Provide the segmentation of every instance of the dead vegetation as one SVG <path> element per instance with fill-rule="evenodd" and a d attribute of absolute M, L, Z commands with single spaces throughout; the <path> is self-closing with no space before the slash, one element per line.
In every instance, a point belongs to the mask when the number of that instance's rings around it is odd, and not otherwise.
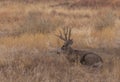
<path fill-rule="evenodd" d="M 27 3 L 22 2 L 18 3 L 17 0 L 13 0 L 16 2 L 10 1 L 4 1 L 0 3 L 1 8 L 0 15 L 0 72 L 0 82 L 50 82 L 48 81 L 57 82 L 113 82 L 119 82 L 120 78 L 120 59 L 119 54 L 120 34 L 120 22 L 119 7 L 112 9 L 107 7 L 99 8 L 94 8 L 84 7 L 72 9 L 66 8 L 65 6 L 59 7 L 50 7 L 50 5 L 60 4 L 54 1 L 47 4 L 45 1 L 35 3 L 29 2 L 31 3 Z M 77 64 L 71 65 L 68 61 L 63 54 L 57 56 L 56 51 L 60 48 L 63 43 L 54 35 L 58 33 L 59 29 L 63 27 L 69 27 L 73 28 L 73 31 L 71 37 L 73 37 L 74 43 L 72 47 L 75 49 L 93 51 L 99 54 L 104 59 L 103 68 L 99 69 L 92 69 L 81 64 Z M 29 0 L 32 1 L 34 0 Z"/>

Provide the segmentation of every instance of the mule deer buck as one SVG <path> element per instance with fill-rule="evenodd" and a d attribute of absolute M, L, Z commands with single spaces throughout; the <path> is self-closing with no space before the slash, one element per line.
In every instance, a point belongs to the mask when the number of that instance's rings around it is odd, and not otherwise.
<path fill-rule="evenodd" d="M 71 33 L 72 29 L 67 27 L 68 28 L 63 28 L 62 31 L 58 31 L 61 33 L 60 34 L 55 36 L 59 37 L 62 41 L 63 39 L 64 43 L 62 47 L 61 48 L 61 52 L 65 54 L 66 54 L 66 58 L 71 62 L 75 62 L 80 63 L 84 65 L 95 67 L 101 67 L 103 62 L 102 58 L 98 55 L 92 52 L 84 51 L 80 50 L 76 50 L 71 47 L 73 43 L 73 40 L 71 38 Z"/>

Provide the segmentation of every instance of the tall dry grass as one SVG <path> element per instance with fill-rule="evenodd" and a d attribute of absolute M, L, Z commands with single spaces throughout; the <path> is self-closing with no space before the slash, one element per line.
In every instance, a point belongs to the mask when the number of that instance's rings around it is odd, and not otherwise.
<path fill-rule="evenodd" d="M 104 58 L 104 63 L 105 61 L 103 68 L 99 69 L 93 69 L 80 65 L 73 65 L 71 66 L 64 56 L 65 55 L 57 55 L 48 53 L 42 53 L 38 50 L 36 49 L 32 49 L 20 48 L 14 47 L 16 48 L 10 48 L 2 47 L 0 48 L 4 50 L 2 52 L 4 55 L 1 54 L 0 63 L 0 76 L 1 74 L 0 81 L 3 82 L 14 82 L 18 81 L 23 82 L 29 81 L 30 82 L 50 82 L 48 81 L 57 82 L 61 81 L 64 82 L 85 82 L 106 82 L 119 82 L 120 78 L 119 62 L 119 57 L 115 56 L 108 58 L 109 57 Z"/>
<path fill-rule="evenodd" d="M 0 82 L 120 82 L 120 68 L 119 45 L 116 41 L 116 37 L 119 41 L 119 26 L 120 20 L 118 19 L 119 15 L 119 11 L 113 10 L 106 8 L 105 10 L 97 9 L 99 10 L 87 8 L 86 10 L 82 9 L 75 9 L 75 10 L 64 8 L 63 7 L 59 8 L 58 7 L 54 8 L 50 7 L 51 3 L 39 3 L 29 4 L 15 3 L 7 2 L 10 3 L 1 7 L 0 16 L 0 20 L 5 20 L 0 22 Z M 62 27 L 69 27 L 73 28 L 72 33 L 72 37 L 74 41 L 72 48 L 77 49 L 88 49 L 97 53 L 103 58 L 104 62 L 103 68 L 95 69 L 80 64 L 78 65 L 71 65 L 64 56 L 64 54 L 58 55 L 57 56 L 56 52 L 62 45 L 64 43 L 55 36 Z M 99 27 L 101 29 L 95 29 Z M 115 13 L 115 18 L 114 16 Z"/>

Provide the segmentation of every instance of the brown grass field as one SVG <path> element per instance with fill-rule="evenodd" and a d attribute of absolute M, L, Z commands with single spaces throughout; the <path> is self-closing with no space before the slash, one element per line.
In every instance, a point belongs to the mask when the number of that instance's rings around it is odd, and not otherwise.
<path fill-rule="evenodd" d="M 80 0 L 73 1 L 69 0 L 63 1 L 65 0 L 52 0 L 48 2 L 43 0 L 29 0 L 1 0 L 0 3 L 0 82 L 120 82 L 120 21 L 119 0 L 108 0 L 112 2 L 111 3 L 105 6 L 93 6 L 93 3 L 89 2 L 87 6 L 82 6 L 76 2 Z M 55 36 L 62 27 L 68 27 L 72 28 L 72 37 L 74 41 L 73 48 L 76 49 L 81 50 L 81 49 L 95 52 L 99 54 L 103 59 L 104 63 L 102 68 L 93 68 L 89 67 L 79 64 L 71 65 L 67 60 L 64 55 L 59 55 L 55 52 L 61 47 L 63 43 L 60 39 Z"/>

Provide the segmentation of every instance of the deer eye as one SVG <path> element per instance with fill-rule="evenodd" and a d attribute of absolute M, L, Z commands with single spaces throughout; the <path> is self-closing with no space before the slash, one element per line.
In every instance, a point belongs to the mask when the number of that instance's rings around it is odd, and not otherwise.
<path fill-rule="evenodd" d="M 64 45 L 60 48 L 63 50 L 65 50 L 65 46 Z"/>

